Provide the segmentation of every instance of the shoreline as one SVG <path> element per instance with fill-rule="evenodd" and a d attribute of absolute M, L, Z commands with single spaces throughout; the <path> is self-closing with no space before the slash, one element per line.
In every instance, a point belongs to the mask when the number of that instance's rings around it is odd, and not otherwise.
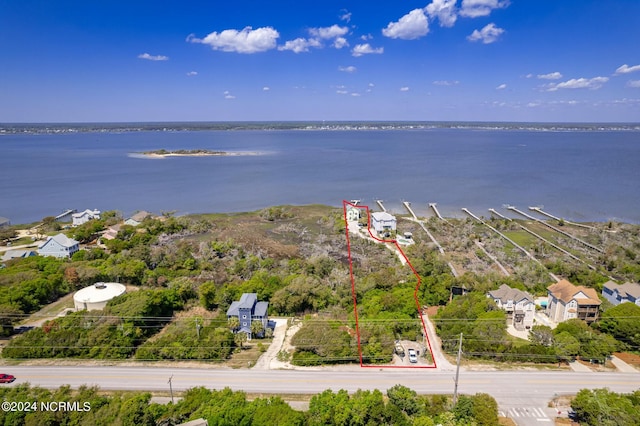
<path fill-rule="evenodd" d="M 210 157 L 233 156 L 255 156 L 264 155 L 264 153 L 253 151 L 216 151 L 204 152 L 201 151 L 197 152 L 137 152 L 129 153 L 129 156 L 136 158 L 141 158 L 139 157 L 148 158 L 161 159 L 169 157 Z"/>

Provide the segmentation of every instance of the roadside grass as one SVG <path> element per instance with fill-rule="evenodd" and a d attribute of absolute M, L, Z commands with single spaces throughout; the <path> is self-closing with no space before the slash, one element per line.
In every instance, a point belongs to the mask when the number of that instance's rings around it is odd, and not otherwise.
<path fill-rule="evenodd" d="M 265 339 L 255 340 L 244 343 L 242 348 L 237 348 L 233 353 L 230 359 L 222 363 L 224 365 L 235 369 L 244 368 L 250 368 L 254 366 L 262 354 L 258 347 L 258 343 L 262 343 L 267 348 L 272 341 Z"/>

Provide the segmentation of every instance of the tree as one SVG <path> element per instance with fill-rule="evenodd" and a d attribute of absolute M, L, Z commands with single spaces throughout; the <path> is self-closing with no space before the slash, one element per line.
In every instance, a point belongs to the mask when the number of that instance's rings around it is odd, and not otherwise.
<path fill-rule="evenodd" d="M 239 318 L 235 316 L 232 316 L 228 318 L 227 323 L 228 326 L 231 331 L 235 333 L 239 328 L 240 327 L 240 323 Z"/>
<path fill-rule="evenodd" d="M 201 285 L 198 289 L 199 296 L 200 302 L 202 306 L 209 310 L 215 309 L 216 305 L 215 299 L 216 297 L 216 288 L 215 283 L 211 281 L 207 281 Z"/>
<path fill-rule="evenodd" d="M 264 331 L 264 327 L 261 320 L 253 320 L 251 323 L 251 331 L 252 337 L 257 337 L 262 335 Z"/>
<path fill-rule="evenodd" d="M 555 336 L 554 341 L 554 346 L 556 355 L 561 359 L 567 360 L 578 355 L 580 351 L 580 341 L 574 337 L 566 331 L 564 331 Z"/>
<path fill-rule="evenodd" d="M 611 335 L 618 340 L 633 347 L 640 347 L 640 306 L 632 303 L 622 303 L 608 310 L 603 313 L 600 321 L 595 325 L 599 330 L 603 332 Z"/>
<path fill-rule="evenodd" d="M 554 339 L 553 335 L 553 331 L 550 327 L 543 325 L 534 325 L 531 329 L 529 333 L 530 341 L 533 343 L 545 346 L 549 346 L 553 345 Z"/>
<path fill-rule="evenodd" d="M 409 416 L 413 416 L 417 414 L 421 411 L 416 392 L 404 386 L 398 384 L 387 390 L 387 395 L 389 399 L 389 403 L 396 406 Z"/>
<path fill-rule="evenodd" d="M 243 344 L 247 341 L 247 334 L 243 332 L 238 332 L 234 334 L 234 340 L 235 344 L 241 348 L 243 348 Z"/>

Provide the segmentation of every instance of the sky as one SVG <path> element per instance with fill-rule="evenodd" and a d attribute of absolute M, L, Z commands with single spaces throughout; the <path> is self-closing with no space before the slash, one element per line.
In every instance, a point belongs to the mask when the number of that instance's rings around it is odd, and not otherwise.
<path fill-rule="evenodd" d="M 640 122 L 640 1 L 636 0 L 370 0 L 316 1 L 120 0 L 98 1 L 76 0 L 0 0 L 0 123 L 47 122 L 382 120 L 545 122 Z"/>

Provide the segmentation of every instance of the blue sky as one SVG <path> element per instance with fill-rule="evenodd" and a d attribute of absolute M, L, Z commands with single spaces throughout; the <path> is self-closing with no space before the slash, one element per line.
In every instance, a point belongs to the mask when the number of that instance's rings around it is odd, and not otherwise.
<path fill-rule="evenodd" d="M 640 119 L 640 0 L 515 0 L 289 1 L 168 1 L 4 0 L 0 2 L 0 122 L 203 121 L 252 120 L 416 120 L 505 121 L 636 122 Z"/>

